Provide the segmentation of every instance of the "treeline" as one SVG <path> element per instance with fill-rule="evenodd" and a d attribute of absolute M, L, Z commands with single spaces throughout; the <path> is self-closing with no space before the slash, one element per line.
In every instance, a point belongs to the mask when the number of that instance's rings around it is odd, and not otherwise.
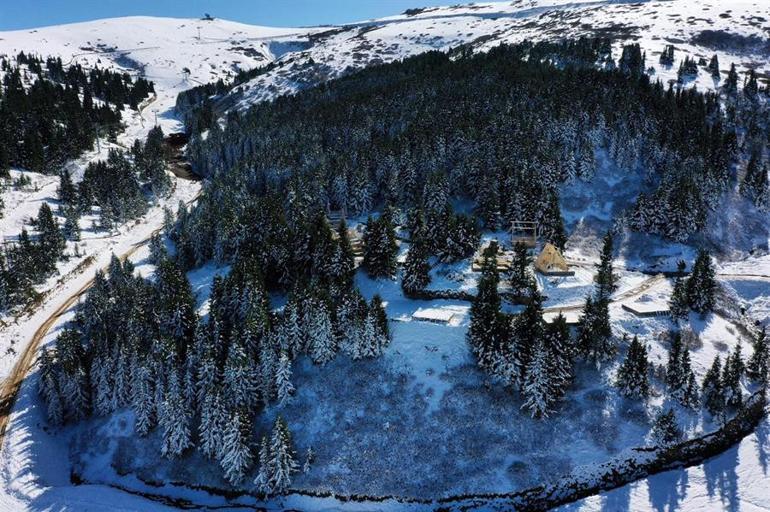
<path fill-rule="evenodd" d="M 14 60 L 4 57 L 0 57 L 0 66 L 3 76 L 0 92 L 0 174 L 11 166 L 17 166 L 37 172 L 56 173 L 67 160 L 77 157 L 81 152 L 92 149 L 96 136 L 115 137 L 121 128 L 121 113 L 126 104 L 135 109 L 140 101 L 153 92 L 153 84 L 142 78 L 132 79 L 128 74 L 95 68 L 87 72 L 78 63 L 65 68 L 59 58 L 49 58 L 44 61 L 39 57 L 19 53 Z"/>
<path fill-rule="evenodd" d="M 137 140 L 129 153 L 111 149 L 106 160 L 94 162 L 88 165 L 80 182 L 74 183 L 68 170 L 64 169 L 60 174 L 60 184 L 58 190 L 58 217 L 64 220 L 60 224 L 47 202 L 41 206 L 37 217 L 29 227 L 33 234 L 26 228 L 22 229 L 17 240 L 6 244 L 0 251 L 0 313 L 4 313 L 14 307 L 34 300 L 37 294 L 33 287 L 56 272 L 56 263 L 65 257 L 66 241 L 78 242 L 81 235 L 81 217 L 98 207 L 99 223 L 92 226 L 107 230 L 145 214 L 151 197 L 162 197 L 170 191 L 171 181 L 165 170 L 167 158 L 163 132 L 159 126 L 149 131 L 145 144 Z"/>
<path fill-rule="evenodd" d="M 198 318 L 191 286 L 176 259 L 169 258 L 159 237 L 153 239 L 150 250 L 158 269 L 152 282 L 135 276 L 131 264 L 113 259 L 107 276 L 97 272 L 94 285 L 78 309 L 74 321 L 58 336 L 55 346 L 42 355 L 40 390 L 47 403 L 49 420 L 55 424 L 82 419 L 91 415 L 106 415 L 120 408 L 133 408 L 136 417 L 135 432 L 142 437 L 157 428 L 162 432 L 161 455 L 175 458 L 194 448 L 221 465 L 226 478 L 235 485 L 253 468 L 258 470 L 254 485 L 266 494 L 283 491 L 289 483 L 297 461 L 285 423 L 279 425 L 260 442 L 254 424 L 265 406 L 286 404 L 295 391 L 291 378 L 293 361 L 302 355 L 323 366 L 343 352 L 354 360 L 378 357 L 391 340 L 383 303 L 377 296 L 367 302 L 353 284 L 354 261 L 344 221 L 335 233 L 321 217 L 315 229 L 307 231 L 311 258 L 304 273 L 294 269 L 287 304 L 278 312 L 271 308 L 267 283 L 258 252 L 241 251 L 226 278 L 214 278 L 207 319 Z M 250 249 L 271 251 L 274 247 L 256 244 Z M 182 226 L 187 213 L 182 205 L 178 214 Z"/>

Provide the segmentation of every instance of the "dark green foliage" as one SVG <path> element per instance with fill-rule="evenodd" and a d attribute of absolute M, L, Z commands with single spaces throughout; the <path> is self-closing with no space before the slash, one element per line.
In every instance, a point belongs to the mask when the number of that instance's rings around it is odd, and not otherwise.
<path fill-rule="evenodd" d="M 405 211 L 419 207 L 429 228 L 430 253 L 448 262 L 472 253 L 476 220 L 458 216 L 451 208 L 457 198 L 474 205 L 476 216 L 486 228 L 507 226 L 515 219 L 537 221 L 546 239 L 563 248 L 566 238 L 557 190 L 564 181 L 592 174 L 594 150 L 605 146 L 621 168 L 649 167 L 654 191 L 640 198 L 642 204 L 631 223 L 634 228 L 680 239 L 696 232 L 728 183 L 730 159 L 719 104 L 714 95 L 651 83 L 646 76 L 636 74 L 644 64 L 639 46 L 628 46 L 622 59 L 626 73 L 594 69 L 606 41 L 586 40 L 503 46 L 486 53 L 453 59 L 435 51 L 387 65 L 373 67 L 272 102 L 255 105 L 246 112 L 228 114 L 225 128 L 212 123 L 204 140 L 193 131 L 188 152 L 196 171 L 212 179 L 210 186 L 190 217 L 184 238 L 197 239 L 195 262 L 206 261 L 217 251 L 228 260 L 243 243 L 243 234 L 255 230 L 274 231 L 271 225 L 252 222 L 251 214 L 265 197 L 273 197 L 281 204 L 294 195 L 308 210 L 345 209 L 353 215 L 366 214 L 385 203 Z M 225 91 L 215 84 L 199 95 L 220 94 Z M 569 65 L 553 66 L 554 59 Z"/>
<path fill-rule="evenodd" d="M 500 311 L 501 301 L 497 288 L 499 283 L 496 258 L 497 244 L 493 242 L 485 250 L 482 274 L 477 287 L 478 293 L 471 306 L 470 313 L 470 324 L 467 335 L 468 342 L 482 367 L 490 368 L 497 354 L 499 353 L 505 331 Z"/>
<path fill-rule="evenodd" d="M 763 165 L 761 157 L 761 150 L 753 152 L 746 167 L 745 173 L 740 185 L 740 193 L 755 204 L 761 210 L 767 210 L 770 206 L 770 183 L 768 183 L 768 169 L 767 164 Z"/>
<path fill-rule="evenodd" d="M 751 379 L 760 384 L 766 385 L 768 381 L 769 362 L 770 354 L 770 349 L 766 335 L 766 331 L 763 326 L 753 343 L 753 353 L 747 365 L 747 374 Z"/>
<path fill-rule="evenodd" d="M 114 133 L 120 129 L 121 111 L 127 103 L 133 108 L 153 91 L 153 85 L 143 78 L 133 79 L 128 75 L 98 68 L 87 71 L 78 64 L 69 65 L 65 70 L 60 58 L 48 58 L 44 66 L 41 58 L 19 55 L 16 66 L 9 66 L 5 72 L 0 91 L 0 175 L 9 164 L 40 172 L 56 173 L 67 160 L 78 156 L 82 151 L 91 149 L 97 134 Z M 34 74 L 31 84 L 25 86 L 23 76 Z M 101 106 L 94 106 L 93 97 L 105 101 Z M 23 64 L 27 69 L 19 68 Z"/>
<path fill-rule="evenodd" d="M 726 358 L 722 378 L 722 385 L 725 403 L 729 407 L 739 408 L 743 403 L 743 396 L 740 382 L 745 370 L 745 366 L 741 354 L 741 346 L 739 342 L 735 348 L 733 353 Z"/>
<path fill-rule="evenodd" d="M 634 336 L 625 359 L 618 371 L 616 383 L 622 394 L 628 397 L 646 399 L 649 395 L 649 387 L 647 350 L 645 346 Z"/>
<path fill-rule="evenodd" d="M 665 46 L 664 50 L 661 53 L 659 60 L 660 64 L 668 66 L 672 66 L 674 62 L 674 55 L 675 51 L 674 46 L 670 44 Z"/>
<path fill-rule="evenodd" d="M 684 60 L 680 64 L 677 76 L 680 83 L 687 79 L 691 79 L 697 76 L 698 71 L 697 62 L 692 58 L 686 56 Z"/>
<path fill-rule="evenodd" d="M 612 340 L 612 334 L 609 316 L 609 304 L 608 299 L 596 299 L 590 296 L 586 300 L 578 330 L 577 344 L 581 353 L 588 359 L 598 362 L 610 358 L 615 352 L 615 347 Z"/>
<path fill-rule="evenodd" d="M 719 63 L 718 58 L 716 54 L 714 54 L 711 59 L 707 68 L 710 72 L 713 78 L 718 79 L 720 78 L 720 74 Z"/>
<path fill-rule="evenodd" d="M 702 395 L 703 405 L 712 416 L 718 416 L 723 414 L 725 406 L 724 393 L 722 378 L 722 367 L 720 357 L 716 356 L 710 368 L 704 378 L 702 386 Z"/>
<path fill-rule="evenodd" d="M 600 262 L 597 266 L 597 273 L 595 277 L 596 287 L 596 297 L 600 299 L 607 298 L 614 292 L 617 286 L 615 285 L 616 277 L 613 271 L 613 236 L 610 230 L 605 235 L 603 241 L 603 246 L 600 258 Z"/>
<path fill-rule="evenodd" d="M 510 289 L 512 294 L 517 297 L 524 297 L 525 293 L 532 287 L 534 279 L 529 269 L 532 261 L 527 248 L 523 242 L 517 242 L 514 247 L 514 255 L 509 276 Z"/>
<path fill-rule="evenodd" d="M 684 261 L 680 261 L 678 264 L 678 274 L 676 278 L 673 290 L 669 302 L 670 312 L 673 319 L 682 319 L 686 317 L 689 311 L 689 300 L 687 292 L 687 282 L 682 276 L 686 265 Z"/>
<path fill-rule="evenodd" d="M 717 285 L 715 277 L 715 273 L 709 252 L 701 249 L 693 266 L 693 272 L 687 282 L 687 292 L 689 304 L 692 310 L 702 314 L 709 312 L 713 309 Z"/>
<path fill-rule="evenodd" d="M 654 443 L 659 446 L 667 446 L 675 443 L 681 440 L 682 436 L 682 432 L 678 426 L 675 414 L 672 408 L 667 411 L 659 413 L 655 421 L 651 434 L 651 438 Z"/>
<path fill-rule="evenodd" d="M 431 267 L 428 261 L 428 254 L 424 244 L 421 240 L 417 240 L 413 235 L 411 245 L 404 264 L 402 283 L 402 288 L 407 295 L 423 289 L 430 283 L 430 279 L 429 272 Z"/>
<path fill-rule="evenodd" d="M 398 248 L 391 214 L 387 212 L 377 218 L 368 218 L 364 234 L 364 257 L 363 266 L 371 276 L 377 278 L 394 276 L 396 269 L 396 259 Z"/>

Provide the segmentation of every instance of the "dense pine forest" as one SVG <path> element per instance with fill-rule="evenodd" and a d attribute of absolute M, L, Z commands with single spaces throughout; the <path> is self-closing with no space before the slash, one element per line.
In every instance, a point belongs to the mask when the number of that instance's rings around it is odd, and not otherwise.
<path fill-rule="evenodd" d="M 0 88 L 0 169 L 1 187 L 23 188 L 24 182 L 10 183 L 8 171 L 12 167 L 60 176 L 57 211 L 43 203 L 36 218 L 0 251 L 0 312 L 34 301 L 37 296 L 34 286 L 54 274 L 58 261 L 69 256 L 65 250 L 67 241 L 79 242 L 81 233 L 80 218 L 98 208 L 99 222 L 92 227 L 109 230 L 146 212 L 149 198 L 164 196 L 172 185 L 165 169 L 166 153 L 160 128 L 151 129 L 146 141 L 136 141 L 130 151 L 109 149 L 106 159 L 88 165 L 81 180 L 76 183 L 64 164 L 93 148 L 98 136 L 113 141 L 122 128 L 121 113 L 127 107 L 134 109 L 154 91 L 153 83 L 141 77 L 134 79 L 128 74 L 98 68 L 86 69 L 77 64 L 65 66 L 59 58 L 28 55 L 21 52 L 13 58 L 0 57 L 0 69 L 3 78 Z M 4 208 L 0 200 L 0 218 Z"/>
<path fill-rule="evenodd" d="M 626 46 L 617 64 L 611 59 L 609 41 L 584 39 L 569 43 L 503 46 L 481 55 L 430 53 L 388 65 L 375 67 L 301 93 L 252 107 L 244 113 L 230 112 L 223 129 L 216 123 L 203 135 L 194 132 L 189 154 L 198 172 L 211 178 L 209 193 L 193 215 L 189 231 L 196 240 L 196 262 L 236 253 L 241 244 L 246 243 L 251 205 L 271 195 L 308 198 L 313 209 L 343 209 L 355 216 L 389 204 L 403 211 L 426 208 L 426 191 L 439 188 L 443 198 L 471 200 L 480 223 L 491 230 L 515 219 L 538 221 L 549 239 L 562 247 L 564 238 L 559 213 L 559 184 L 576 179 L 589 180 L 595 171 L 597 150 L 605 151 L 620 170 L 643 171 L 647 190 L 623 219 L 631 227 L 682 241 L 702 228 L 709 213 L 719 205 L 726 190 L 738 179 L 733 168 L 742 149 L 760 155 L 754 167 L 763 167 L 767 128 L 766 104 L 757 98 L 767 92 L 756 88 L 756 77 L 750 77 L 743 91 L 720 96 L 653 82 L 644 72 L 644 62 L 638 46 Z M 746 180 L 747 195 L 764 201 L 767 184 Z M 448 203 L 429 205 L 443 211 L 429 220 L 429 232 L 445 224 Z M 724 87 L 730 91 L 734 79 L 727 79 Z"/>
<path fill-rule="evenodd" d="M 143 78 L 132 79 L 130 75 L 97 68 L 87 70 L 77 64 L 65 67 L 60 58 L 46 58 L 20 53 L 13 59 L 0 56 L 0 68 L 3 77 L 0 89 L 0 176 L 12 166 L 44 173 L 56 173 L 67 160 L 77 157 L 82 151 L 91 150 L 98 135 L 114 138 L 120 130 L 121 112 L 127 106 L 136 110 L 140 102 L 153 92 L 153 84 Z"/>
<path fill-rule="evenodd" d="M 398 234 L 412 242 L 401 283 L 407 295 L 419 292 L 428 283 L 429 257 L 451 262 L 471 256 L 478 246 L 481 230 L 506 228 L 517 218 L 539 222 L 546 240 L 563 249 L 567 239 L 560 208 L 559 187 L 570 180 L 590 180 L 597 168 L 597 154 L 605 154 L 624 172 L 644 172 L 646 191 L 618 223 L 680 241 L 699 231 L 733 186 L 758 207 L 767 207 L 767 174 L 761 179 L 768 136 L 766 103 L 753 75 L 740 91 L 728 78 L 723 95 L 655 83 L 645 72 L 645 58 L 638 45 L 626 46 L 616 62 L 607 39 L 582 39 L 575 41 L 501 46 L 483 54 L 434 52 L 366 70 L 241 112 L 230 111 L 222 123 L 214 119 L 211 95 L 222 94 L 228 86 L 216 84 L 184 97 L 191 137 L 188 154 L 197 172 L 207 177 L 203 195 L 190 211 L 182 204 L 163 232 L 173 250 L 157 237 L 151 246 L 157 272 L 153 281 L 135 278 L 131 264 L 114 260 L 107 275 L 100 274 L 73 321 L 42 356 L 40 385 L 51 423 L 60 424 L 131 407 L 136 415 L 135 432 L 142 437 L 158 430 L 162 456 L 179 457 L 192 448 L 220 464 L 228 481 L 236 485 L 255 469 L 254 486 L 264 494 L 284 492 L 299 464 L 288 429 L 280 416 L 271 432 L 255 432 L 254 424 L 266 406 L 285 403 L 294 392 L 292 364 L 304 354 L 321 367 L 342 353 L 354 360 L 379 357 L 391 339 L 382 299 L 365 300 L 354 279 L 356 262 L 345 220 L 330 226 L 329 211 L 368 217 L 363 234 L 362 269 L 372 278 L 393 278 L 397 271 Z M 572 381 L 576 358 L 596 363 L 616 355 L 607 308 L 616 281 L 612 271 L 613 232 L 606 235 L 597 278 L 574 336 L 562 318 L 545 326 L 540 293 L 527 274 L 526 250 L 517 247 L 516 271 L 506 276 L 527 304 L 516 319 L 502 312 L 495 245 L 488 247 L 472 308 L 468 341 L 480 367 L 520 392 L 524 407 L 537 419 L 553 414 Z M 697 386 L 686 347 L 675 341 L 669 355 L 667 388 L 685 407 L 700 408 L 702 396 L 715 415 L 740 404 L 741 355 L 732 354 L 725 370 L 715 360 L 716 381 Z M 679 280 L 679 311 L 708 312 L 714 307 L 714 278 L 708 254 L 703 251 L 690 278 Z M 628 396 L 645 399 L 649 391 L 647 349 L 634 340 L 615 384 Z M 198 317 L 194 295 L 184 272 L 212 260 L 230 265 L 230 274 L 213 282 L 208 315 Z M 756 380 L 767 379 L 767 342 L 760 338 L 756 367 Z M 671 416 L 662 414 L 656 427 L 661 439 L 672 440 Z M 273 309 L 271 292 L 287 298 L 285 307 Z M 94 199 L 110 192 L 102 184 L 87 194 Z M 132 200 L 112 211 L 134 212 Z M 104 165 L 126 165 L 118 154 Z"/>

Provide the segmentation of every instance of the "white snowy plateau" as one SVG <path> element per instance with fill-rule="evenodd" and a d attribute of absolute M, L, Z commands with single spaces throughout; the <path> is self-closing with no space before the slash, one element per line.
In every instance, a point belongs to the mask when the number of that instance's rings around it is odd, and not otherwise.
<path fill-rule="evenodd" d="M 481 52 L 505 42 L 552 40 L 595 34 L 613 38 L 615 59 L 623 43 L 638 42 L 646 54 L 650 74 L 665 82 L 677 79 L 676 67 L 659 65 L 658 56 L 666 44 L 674 44 L 679 56 L 708 59 L 716 53 L 723 71 L 734 63 L 741 75 L 752 68 L 762 77 L 770 76 L 770 0 L 664 0 L 631 2 L 595 0 L 521 0 L 408 10 L 405 14 L 337 26 L 294 28 L 263 27 L 222 20 L 128 17 L 0 33 L 0 55 L 15 55 L 19 52 L 61 57 L 64 63 L 121 70 L 154 81 L 156 94 L 137 111 L 124 114 L 126 128 L 115 143 L 107 143 L 68 164 L 76 177 L 88 163 L 105 157 L 108 146 L 129 147 L 135 138 L 143 138 L 157 121 L 167 134 L 184 128 L 173 109 L 178 93 L 200 84 L 233 78 L 238 72 L 275 63 L 269 71 L 236 87 L 224 101 L 232 108 L 241 109 L 371 65 L 390 62 L 430 50 L 445 50 L 466 44 Z M 70 481 L 68 449 L 47 433 L 33 379 L 26 379 L 12 413 L 0 456 L 0 510 L 175 510 L 169 501 L 150 500 L 138 494 L 139 484 L 131 492 L 106 484 L 73 485 Z M 770 510 L 769 490 L 770 424 L 766 419 L 757 431 L 730 450 L 698 466 L 667 472 L 568 506 L 563 510 Z M 89 231 L 86 217 L 78 256 L 60 264 L 59 274 L 37 288 L 44 296 L 38 307 L 27 315 L 0 321 L 0 379 L 8 377 L 38 328 L 51 317 L 57 316 L 42 343 L 52 343 L 58 327 L 72 317 L 66 302 L 88 283 L 96 269 L 106 266 L 112 254 L 128 255 L 145 276 L 153 270 L 146 262 L 148 249 L 140 244 L 163 224 L 163 206 L 195 201 L 201 184 L 178 179 L 172 196 L 153 206 L 141 220 L 109 233 Z M 451 326 L 397 324 L 404 337 L 394 344 L 394 359 L 422 376 L 421 385 L 433 386 L 439 394 L 447 383 L 438 377 L 444 368 L 465 363 L 464 319 Z M 54 200 L 58 179 L 14 168 L 12 176 L 27 175 L 33 182 L 26 190 L 3 191 L 7 214 L 0 221 L 0 235 L 14 236 L 43 203 Z M 760 316 L 770 316 L 770 257 L 744 257 L 739 261 L 724 263 L 719 272 L 729 276 L 738 296 Z M 430 509 L 402 503 L 342 503 L 329 498 L 291 497 L 266 504 L 270 509 L 333 510 Z M 391 317 L 410 317 L 420 305 L 399 305 L 398 287 L 360 282 L 364 294 L 382 293 Z M 166 494 L 205 506 L 227 509 L 226 503 L 201 491 L 169 489 Z M 707 344 L 729 337 L 732 327 L 712 318 L 700 326 Z M 190 276 L 200 300 L 217 269 L 206 267 Z M 591 274 L 574 277 L 575 294 L 561 298 L 552 290 L 552 300 L 576 301 L 591 284 Z M 711 76 L 703 72 L 684 85 L 702 90 L 717 86 Z M 432 335 L 448 340 L 441 349 L 408 342 Z M 707 350 L 693 361 L 700 378 L 714 355 Z M 618 308 L 619 328 L 634 334 L 635 320 Z M 624 272 L 623 281 L 630 288 L 644 280 L 638 275 Z M 120 437 L 125 426 L 119 417 L 107 427 Z M 462 309 L 452 310 L 453 318 L 462 319 Z M 660 359 L 665 350 L 653 350 Z"/>

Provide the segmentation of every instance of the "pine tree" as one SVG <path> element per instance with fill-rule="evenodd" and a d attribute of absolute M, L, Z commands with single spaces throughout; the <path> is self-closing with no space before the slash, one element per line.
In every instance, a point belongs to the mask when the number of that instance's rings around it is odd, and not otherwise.
<path fill-rule="evenodd" d="M 723 414 L 725 405 L 724 398 L 724 393 L 722 379 L 722 367 L 720 357 L 716 356 L 710 368 L 705 375 L 702 386 L 702 394 L 703 404 L 708 411 L 713 416 L 720 416 Z"/>
<path fill-rule="evenodd" d="M 527 247 L 523 242 L 519 241 L 514 246 L 514 254 L 511 266 L 510 276 L 509 280 L 512 294 L 516 297 L 523 297 L 526 291 L 529 290 L 533 283 L 533 278 L 529 270 L 532 259 L 529 255 Z"/>
<path fill-rule="evenodd" d="M 595 277 L 596 287 L 596 297 L 598 301 L 609 297 L 616 288 L 616 277 L 613 272 L 612 266 L 613 258 L 613 236 L 610 230 L 605 235 L 603 241 L 603 245 L 600 262 L 597 266 L 597 273 Z"/>
<path fill-rule="evenodd" d="M 163 430 L 161 452 L 164 457 L 172 458 L 180 455 L 192 445 L 190 430 L 190 412 L 185 408 L 178 377 L 174 371 L 169 377 L 169 383 L 164 395 L 159 422 Z"/>
<path fill-rule="evenodd" d="M 685 266 L 684 260 L 678 263 L 678 268 L 679 274 L 676 278 L 669 304 L 671 317 L 675 319 L 682 319 L 686 317 L 689 311 L 689 300 L 687 290 L 687 283 L 682 276 Z"/>
<path fill-rule="evenodd" d="M 233 335 L 234 340 L 232 340 L 228 352 L 227 359 L 225 363 L 223 375 L 224 395 L 233 409 L 250 409 L 255 406 L 257 397 L 258 377 L 256 370 L 247 354 L 239 335 Z"/>
<path fill-rule="evenodd" d="M 719 62 L 716 54 L 714 54 L 710 60 L 709 64 L 707 68 L 711 74 L 714 79 L 719 80 L 720 76 Z"/>
<path fill-rule="evenodd" d="M 735 94 L 737 91 L 738 76 L 736 68 L 734 63 L 732 63 L 724 86 L 728 94 Z"/>
<path fill-rule="evenodd" d="M 73 206 L 76 204 L 77 196 L 77 191 L 71 179 L 69 170 L 64 169 L 60 176 L 60 185 L 58 191 L 59 201 L 66 205 Z"/>
<path fill-rule="evenodd" d="M 80 239 L 79 215 L 77 209 L 73 207 L 64 209 L 65 221 L 62 231 L 63 235 L 68 239 L 74 241 L 79 241 Z"/>
<path fill-rule="evenodd" d="M 688 300 L 691 308 L 695 311 L 702 314 L 709 312 L 713 309 L 717 284 L 715 278 L 715 274 L 709 253 L 705 250 L 701 250 L 693 266 L 692 274 L 687 283 Z"/>
<path fill-rule="evenodd" d="M 222 444 L 222 454 L 220 458 L 220 463 L 224 471 L 225 477 L 233 486 L 243 480 L 245 474 L 252 462 L 252 457 L 249 445 L 250 429 L 245 415 L 236 410 L 231 416 L 227 426 Z"/>
<path fill-rule="evenodd" d="M 675 414 L 672 408 L 667 411 L 659 413 L 653 426 L 651 434 L 651 438 L 654 443 L 659 446 L 668 446 L 680 441 L 682 437 L 682 433 L 678 426 Z"/>
<path fill-rule="evenodd" d="M 649 387 L 647 350 L 645 346 L 639 341 L 637 336 L 634 336 L 625 359 L 618 371 L 616 384 L 620 389 L 621 394 L 627 397 L 646 399 L 649 395 Z"/>
<path fill-rule="evenodd" d="M 747 375 L 756 382 L 762 385 L 768 384 L 768 367 L 770 352 L 764 326 L 753 342 L 753 353 L 747 365 Z"/>
<path fill-rule="evenodd" d="M 740 343 L 735 348 L 734 353 L 727 357 L 724 368 L 722 378 L 722 385 L 725 402 L 727 406 L 738 408 L 742 405 L 743 401 L 742 391 L 740 381 L 744 370 L 744 366 L 741 357 Z"/>
<path fill-rule="evenodd" d="M 396 270 L 396 257 L 398 249 L 395 232 L 390 212 L 386 211 L 377 219 L 368 218 L 364 234 L 364 255 L 363 266 L 373 278 L 392 277 Z"/>
<path fill-rule="evenodd" d="M 224 403 L 224 399 L 219 389 L 215 388 L 207 392 L 204 400 L 201 406 L 201 417 L 198 429 L 199 436 L 199 447 L 201 452 L 210 459 L 219 459 L 223 451 L 223 442 L 228 424 L 229 419 L 227 413 Z"/>
<path fill-rule="evenodd" d="M 303 473 L 309 473 L 311 466 L 315 459 L 315 454 L 312 447 L 308 447 L 306 454 L 305 459 L 302 470 Z"/>
<path fill-rule="evenodd" d="M 553 354 L 546 349 L 543 343 L 539 342 L 534 348 L 531 360 L 526 368 L 522 392 L 525 400 L 522 408 L 528 409 L 533 418 L 540 418 L 547 417 L 550 413 L 557 394 L 555 379 L 558 378 L 553 360 Z"/>
<path fill-rule="evenodd" d="M 42 253 L 51 266 L 56 260 L 60 257 L 65 247 L 65 240 L 62 234 L 50 208 L 47 203 L 43 203 L 40 208 L 37 219 L 37 228 L 40 234 L 40 248 Z"/>
<path fill-rule="evenodd" d="M 277 365 L 275 376 L 275 387 L 277 390 L 277 398 L 281 407 L 290 401 L 295 389 L 291 381 L 291 362 L 286 352 L 282 352 Z"/>
<path fill-rule="evenodd" d="M 260 494 L 267 496 L 272 495 L 272 488 L 270 484 L 270 477 L 274 474 L 274 470 L 271 465 L 273 461 L 267 436 L 262 436 L 258 458 L 259 469 L 257 476 L 254 481 L 254 484 Z"/>
<path fill-rule="evenodd" d="M 583 354 L 587 358 L 597 362 L 607 359 L 615 353 L 615 347 L 612 341 L 612 333 L 609 316 L 609 303 L 607 299 L 596 300 L 589 296 L 586 301 L 578 330 L 577 344 Z"/>
<path fill-rule="evenodd" d="M 408 251 L 403 270 L 402 287 L 405 294 L 409 295 L 422 290 L 430 283 L 431 279 L 429 274 L 430 270 L 430 265 L 428 261 L 428 253 L 423 242 L 416 241 L 413 236 L 412 244 Z"/>
<path fill-rule="evenodd" d="M 493 242 L 490 246 L 485 249 L 482 270 L 482 274 L 477 287 L 477 294 L 472 303 L 470 310 L 470 324 L 467 334 L 468 341 L 481 366 L 489 368 L 499 347 L 501 331 L 499 324 L 501 303 L 500 297 L 497 289 L 499 281 L 496 258 L 497 250 L 497 244 Z"/>
<path fill-rule="evenodd" d="M 271 441 L 271 460 L 270 467 L 272 471 L 270 477 L 269 484 L 271 491 L 277 494 L 281 494 L 286 491 L 291 483 L 291 475 L 297 471 L 298 466 L 295 460 L 292 446 L 291 437 L 288 427 L 284 420 L 279 415 L 276 419 L 273 429 Z"/>
<path fill-rule="evenodd" d="M 156 421 L 155 413 L 156 411 L 156 406 L 154 402 L 154 393 L 150 370 L 147 366 L 139 362 L 135 356 L 132 362 L 132 383 L 131 387 L 132 397 L 132 403 L 135 416 L 135 422 L 134 429 L 138 436 L 146 436 L 155 425 Z"/>
<path fill-rule="evenodd" d="M 330 316 L 326 305 L 323 301 L 319 301 L 315 307 L 311 308 L 311 313 L 310 324 L 308 327 L 310 356 L 315 364 L 324 365 L 333 360 L 336 355 L 336 341 Z"/>
<path fill-rule="evenodd" d="M 763 165 L 761 161 L 761 151 L 756 151 L 751 154 L 743 179 L 740 186 L 740 193 L 755 204 L 760 211 L 766 211 L 770 206 L 770 184 L 768 181 L 768 170 L 767 165 Z"/>

